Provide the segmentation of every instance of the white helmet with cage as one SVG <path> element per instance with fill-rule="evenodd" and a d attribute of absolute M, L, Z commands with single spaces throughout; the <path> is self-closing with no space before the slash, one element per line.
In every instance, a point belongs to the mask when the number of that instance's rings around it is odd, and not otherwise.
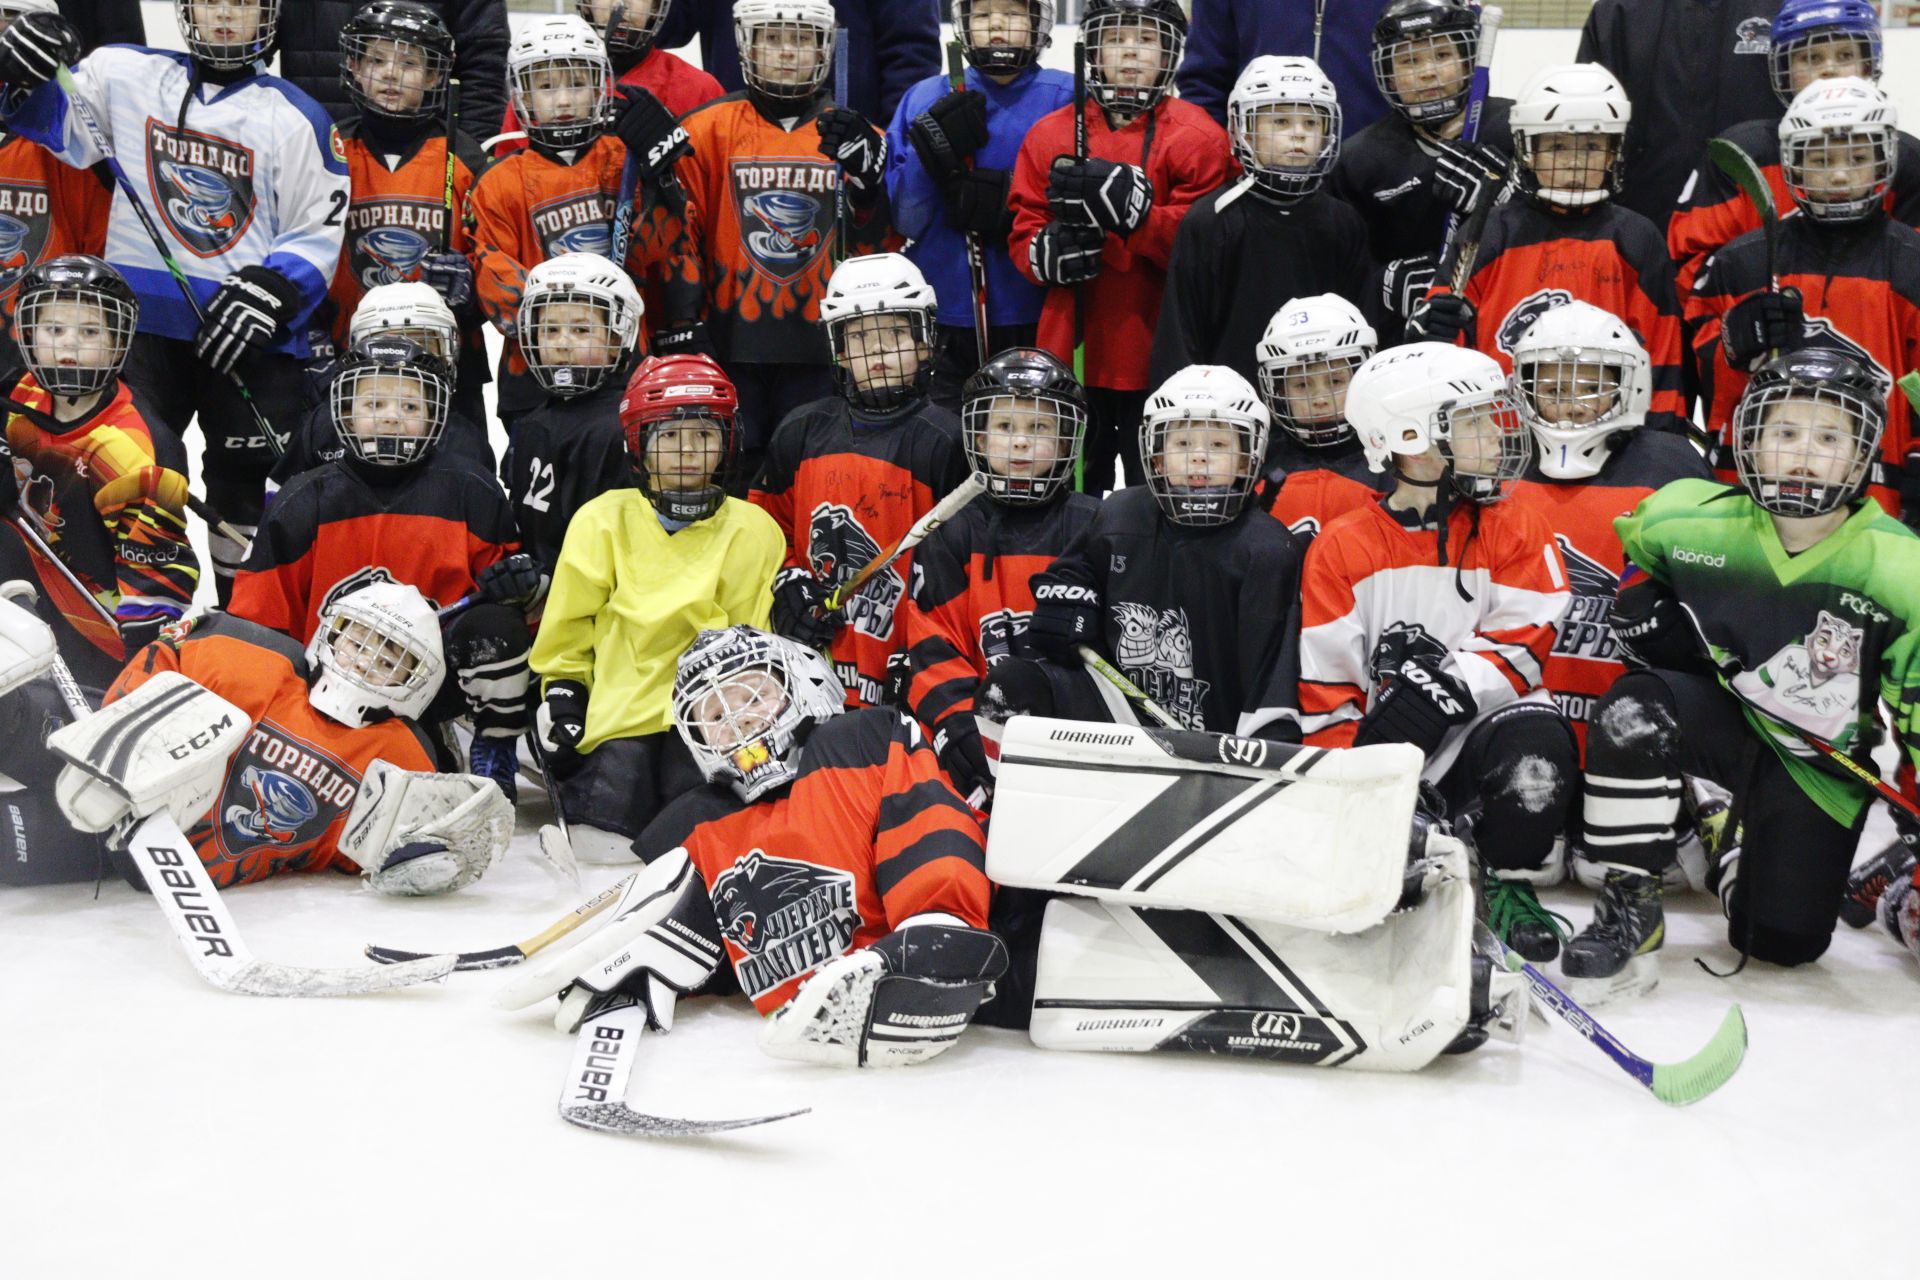
<path fill-rule="evenodd" d="M 1353 437 L 1345 410 L 1345 397 L 1354 372 L 1378 347 L 1378 334 L 1352 302 L 1334 293 L 1290 299 L 1271 318 L 1257 347 L 1259 389 L 1273 420 L 1303 445 L 1316 448 L 1335 445 Z"/>
<path fill-rule="evenodd" d="M 1509 118 L 1522 191 L 1541 202 L 1565 208 L 1578 208 L 1600 203 L 1619 193 L 1624 179 L 1624 139 L 1631 116 L 1631 104 L 1623 87 L 1611 72 L 1595 62 L 1550 66 L 1535 74 L 1522 89 L 1511 108 Z M 1571 135 L 1581 140 L 1606 139 L 1607 155 L 1599 177 L 1590 179 L 1582 172 L 1576 186 L 1568 169 L 1579 170 L 1585 166 L 1563 160 L 1547 173 L 1543 139 Z"/>
<path fill-rule="evenodd" d="M 1861 78 L 1845 77 L 1814 81 L 1796 96 L 1778 125 L 1782 177 L 1795 204 L 1809 217 L 1823 222 L 1842 223 L 1859 221 L 1879 211 L 1894 179 L 1899 147 L 1897 108 L 1877 85 Z"/>
<path fill-rule="evenodd" d="M 1235 158 L 1260 187 L 1283 197 L 1298 198 L 1317 190 L 1340 157 L 1342 113 L 1333 83 L 1311 58 L 1265 55 L 1252 59 L 1234 84 L 1227 103 L 1228 132 Z"/>
<path fill-rule="evenodd" d="M 367 291 L 356 308 L 349 324 L 349 346 L 356 345 L 366 338 L 379 334 L 406 338 L 417 343 L 452 368 L 458 362 L 459 328 L 455 316 L 437 291 L 422 281 L 404 281 L 377 286 Z"/>
<path fill-rule="evenodd" d="M 611 63 L 601 36 L 576 15 L 549 15 L 532 19 L 521 27 L 509 47 L 507 57 L 508 81 L 514 112 L 530 139 L 562 152 L 586 146 L 602 134 L 606 123 L 612 91 Z"/>
<path fill-rule="evenodd" d="M 750 91 L 774 103 L 802 105 L 811 101 L 829 81 L 836 49 L 838 19 L 830 0 L 735 0 L 733 19 L 743 81 Z"/>
<path fill-rule="evenodd" d="M 673 692 L 673 713 L 677 729 L 707 781 L 727 783 L 741 799 L 751 802 L 797 775 L 796 751 L 803 729 L 837 715 L 844 709 L 845 690 L 822 655 L 792 640 L 740 624 L 723 629 L 701 631 L 679 658 Z"/>
<path fill-rule="evenodd" d="M 54 0 L 0 0 L 0 21 L 9 20 L 30 13 L 54 14 L 60 11 Z"/>
<path fill-rule="evenodd" d="M 1651 358 L 1631 329 L 1615 315 L 1583 301 L 1573 301 L 1543 312 L 1525 330 L 1510 351 L 1513 368 L 1511 383 L 1521 416 L 1536 437 L 1541 471 L 1552 480 L 1580 480 L 1595 476 L 1606 463 L 1621 434 L 1641 427 L 1652 400 Z"/>
<path fill-rule="evenodd" d="M 195 61 L 213 70 L 239 70 L 271 57 L 277 42 L 282 0 L 239 0 L 224 9 L 224 21 L 221 7 L 203 4 L 201 0 L 174 0 L 175 17 L 185 46 Z M 195 9 L 208 10 L 205 21 Z"/>
<path fill-rule="evenodd" d="M 388 581 L 377 581 L 330 600 L 322 607 L 319 624 L 305 652 L 311 682 L 308 695 L 312 707 L 348 727 L 358 728 L 393 717 L 416 718 L 425 712 L 439 691 L 446 670 L 440 626 L 434 609 L 414 586 Z"/>
<path fill-rule="evenodd" d="M 904 407 L 925 393 L 932 376 L 937 298 L 918 266 L 897 252 L 850 257 L 834 267 L 820 307 L 820 318 L 826 329 L 838 383 L 843 394 L 855 408 L 881 414 Z M 877 371 L 858 379 L 848 365 L 855 354 L 876 365 Z M 906 326 L 872 324 L 868 317 L 902 316 Z"/>
<path fill-rule="evenodd" d="M 1195 364 L 1176 372 L 1147 398 L 1140 426 L 1140 447 L 1151 492 L 1166 518 L 1178 525 L 1209 526 L 1229 523 L 1240 514 L 1257 478 L 1265 456 L 1270 426 L 1269 413 L 1254 389 L 1239 373 L 1225 366 Z"/>
<path fill-rule="evenodd" d="M 1807 347 L 1766 361 L 1752 376 L 1733 412 L 1732 433 L 1737 476 L 1751 498 L 1768 513 L 1789 518 L 1811 518 L 1830 513 L 1859 498 L 1868 484 L 1886 425 L 1887 388 L 1883 377 L 1847 353 L 1824 347 Z"/>
<path fill-rule="evenodd" d="M 528 270 L 513 330 L 532 376 L 550 394 L 564 398 L 584 394 L 603 385 L 636 349 L 644 304 L 629 274 L 598 254 L 570 253 L 548 259 Z M 570 310 L 557 316 L 554 309 L 565 306 Z"/>
<path fill-rule="evenodd" d="M 1515 408 L 1501 367 L 1492 357 L 1473 349 L 1420 341 L 1382 351 L 1365 362 L 1353 378 L 1347 397 L 1347 412 L 1374 471 L 1385 471 L 1390 458 L 1422 456 L 1435 447 L 1447 465 L 1456 491 L 1475 502 L 1496 502 L 1524 472 L 1531 458 L 1531 436 Z"/>

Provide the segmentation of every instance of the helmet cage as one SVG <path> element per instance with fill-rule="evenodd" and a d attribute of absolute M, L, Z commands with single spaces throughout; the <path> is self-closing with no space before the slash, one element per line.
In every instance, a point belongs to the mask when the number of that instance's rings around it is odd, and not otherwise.
<path fill-rule="evenodd" d="M 1180 526 L 1198 527 L 1225 525 L 1238 517 L 1253 488 L 1265 455 L 1268 435 L 1267 424 L 1256 417 L 1199 410 L 1185 410 L 1176 415 L 1144 417 L 1141 424 L 1141 452 L 1146 464 L 1150 492 L 1168 520 Z M 1168 469 L 1175 462 L 1190 470 L 1198 458 L 1207 459 L 1208 479 L 1212 480 L 1215 450 L 1195 447 L 1190 439 L 1185 448 L 1174 449 L 1172 438 L 1178 433 L 1221 428 L 1232 433 L 1232 472 L 1222 471 L 1218 482 L 1201 485 L 1176 484 Z"/>
<path fill-rule="evenodd" d="M 1027 0 L 1025 24 L 1026 44 L 1011 44 L 1021 20 L 1017 15 L 991 14 L 984 18 L 989 39 L 998 30 L 1010 43 L 997 46 L 990 44 L 976 45 L 972 32 L 973 12 L 979 0 L 955 0 L 952 9 L 954 35 L 968 64 L 986 74 L 1009 74 L 1019 72 L 1034 64 L 1049 45 L 1056 15 L 1055 0 Z"/>
<path fill-rule="evenodd" d="M 625 432 L 631 468 L 636 486 L 661 515 L 672 521 L 689 524 L 711 517 L 724 504 L 727 494 L 724 483 L 734 453 L 738 427 L 734 416 L 706 406 L 689 403 L 637 424 Z M 699 449 L 707 482 L 695 488 L 664 489 L 655 484 L 648 458 L 661 432 L 700 424 L 714 429 L 718 439 L 712 449 Z M 685 436 L 677 441 L 679 456 L 684 460 L 689 450 Z"/>
<path fill-rule="evenodd" d="M 368 607 L 358 591 L 342 596 L 327 607 L 307 651 L 308 664 L 315 675 L 308 699 L 317 710 L 350 727 L 362 727 L 390 717 L 416 717 L 425 711 L 438 691 L 444 674 L 444 655 L 393 628 L 386 609 Z"/>
<path fill-rule="evenodd" d="M 703 631 L 679 658 L 673 692 L 673 713 L 677 730 L 708 782 L 726 782 L 740 798 L 749 802 L 797 777 L 795 750 L 805 725 L 835 716 L 844 707 L 845 691 L 822 657 L 790 640 L 740 625 L 721 631 Z"/>
<path fill-rule="evenodd" d="M 1858 48 L 1858 71 L 1818 71 L 1816 78 L 1834 75 L 1853 75 L 1876 82 L 1880 81 L 1883 70 L 1883 40 L 1876 14 L 1869 8 L 1851 15 L 1846 12 L 1852 6 L 1843 6 L 1839 17 L 1855 19 L 1850 25 L 1839 22 L 1805 28 L 1772 44 L 1769 53 L 1769 78 L 1772 89 L 1782 104 L 1790 105 L 1797 93 L 1792 83 L 1794 59 L 1803 54 L 1830 57 L 1825 47 L 1845 42 Z"/>
<path fill-rule="evenodd" d="M 399 121 L 438 118 L 445 109 L 452 63 L 450 36 L 445 47 L 427 41 L 416 28 L 396 20 L 392 15 L 376 11 L 363 23 L 358 14 L 341 34 L 341 86 L 360 112 Z M 388 46 L 377 65 L 403 81 L 417 69 L 421 100 L 412 108 L 396 108 L 377 102 L 361 79 L 376 55 L 375 46 L 383 42 Z M 418 55 L 420 62 L 418 69 L 405 64 L 406 50 Z"/>
<path fill-rule="evenodd" d="M 1187 31 L 1163 14 L 1133 9 L 1106 8 L 1086 19 L 1081 30 L 1086 50 L 1086 80 L 1093 97 L 1104 110 L 1130 119 L 1151 110 L 1170 90 L 1184 53 Z M 1161 49 L 1161 68 L 1147 85 L 1121 85 L 1110 79 L 1115 69 L 1107 67 L 1107 41 L 1123 27 L 1145 28 L 1157 38 Z M 1111 56 L 1119 63 L 1122 55 L 1116 50 Z"/>
<path fill-rule="evenodd" d="M 936 335 L 934 309 L 915 306 L 878 308 L 837 316 L 828 321 L 827 328 L 836 384 L 841 394 L 855 410 L 884 415 L 903 409 L 927 394 L 933 376 Z M 860 380 L 851 365 L 855 359 L 871 360 L 887 356 L 888 371 Z M 883 317 L 903 317 L 905 325 L 881 325 L 874 322 Z M 914 366 L 911 373 L 903 371 L 910 358 Z"/>
<path fill-rule="evenodd" d="M 1885 405 L 1847 388 L 1785 378 L 1751 385 L 1735 409 L 1732 426 L 1737 477 L 1751 498 L 1762 508 L 1779 517 L 1804 518 L 1825 515 L 1856 499 L 1867 485 L 1885 426 Z M 1850 425 L 1842 431 L 1826 424 L 1769 422 L 1769 418 L 1790 403 L 1839 409 Z M 1853 452 L 1844 477 L 1836 481 L 1817 478 L 1820 470 L 1834 459 L 1842 435 Z M 1799 429 L 1800 438 L 1777 442 L 1762 450 L 1762 435 L 1768 429 L 1789 426 Z"/>
<path fill-rule="evenodd" d="M 1514 482 L 1521 478 L 1532 458 L 1532 435 L 1505 389 L 1496 392 L 1448 402 L 1434 410 L 1431 438 L 1447 466 L 1455 490 L 1464 498 L 1484 505 L 1504 499 Z M 1462 444 L 1473 445 L 1463 458 Z M 1492 435 L 1494 446 L 1489 448 L 1485 437 Z"/>
<path fill-rule="evenodd" d="M 1809 217 L 1826 223 L 1848 223 L 1863 220 L 1880 210 L 1894 177 L 1898 152 L 1897 132 L 1892 125 L 1867 125 L 1859 127 L 1839 126 L 1812 134 L 1786 137 L 1781 154 L 1781 175 L 1795 204 Z M 1872 147 L 1873 178 L 1869 190 L 1835 193 L 1829 180 L 1837 153 L 1850 153 L 1858 146 Z"/>
<path fill-rule="evenodd" d="M 1251 102 L 1228 101 L 1228 133 L 1235 158 L 1259 187 L 1285 197 L 1298 198 L 1317 190 L 1337 163 L 1341 148 L 1342 110 L 1337 102 L 1268 98 Z M 1258 157 L 1258 135 L 1264 118 L 1309 111 L 1321 119 L 1322 141 L 1316 156 L 1304 166 L 1265 164 Z"/>
<path fill-rule="evenodd" d="M 53 394 L 76 398 L 105 390 L 117 378 L 127 358 L 138 317 L 138 304 L 131 294 L 119 297 L 115 292 L 61 283 L 29 284 L 18 296 L 13 324 L 23 362 L 41 387 Z M 99 313 L 97 326 L 88 318 L 76 326 L 73 318 L 61 318 L 56 308 L 92 307 Z M 71 356 L 73 364 L 61 363 Z"/>
<path fill-rule="evenodd" d="M 388 362 L 372 359 L 350 361 L 335 377 L 329 387 L 330 407 L 336 431 L 349 458 L 375 467 L 406 468 L 426 460 L 443 436 L 451 401 L 451 379 L 428 357 L 406 363 Z M 419 430 L 402 430 L 400 423 L 410 417 L 418 420 Z M 374 384 L 379 379 L 408 384 L 408 390 Z M 362 408 L 363 397 L 372 401 Z M 363 428 L 361 418 L 370 420 Z"/>
<path fill-rule="evenodd" d="M 1458 116 L 1467 108 L 1478 41 L 1477 30 L 1452 27 L 1404 33 L 1385 41 L 1376 39 L 1371 52 L 1374 82 L 1391 107 L 1413 126 L 1434 127 Z M 1460 68 L 1458 79 L 1437 97 L 1417 101 L 1396 85 L 1396 76 L 1409 77 L 1419 73 L 1411 64 L 1396 71 L 1396 61 L 1409 63 L 1422 54 L 1431 59 L 1434 47 L 1443 41 L 1450 45 Z"/>
<path fill-rule="evenodd" d="M 590 144 L 604 132 L 612 99 L 612 75 L 610 62 L 603 49 L 597 52 L 574 52 L 534 58 L 510 70 L 510 89 L 515 114 L 530 139 L 556 151 L 573 150 Z M 547 124 L 532 107 L 532 93 L 543 91 L 534 84 L 537 76 L 555 74 L 592 84 L 593 106 L 583 117 Z"/>
<path fill-rule="evenodd" d="M 963 446 L 971 469 L 986 482 L 988 495 L 995 501 L 1014 506 L 1038 506 L 1050 502 L 1070 484 L 1082 450 L 1087 422 L 1085 405 L 1041 389 L 998 389 L 968 397 L 962 405 Z M 1052 462 L 1043 469 L 1031 455 L 1049 441 L 1055 453 Z M 994 469 L 997 462 L 1004 468 L 1032 464 L 1032 469 L 1018 475 Z M 1039 430 L 1038 418 L 1048 419 L 1052 431 Z M 1017 419 L 1001 419 L 1009 410 L 1020 415 Z M 991 428 L 999 420 L 1006 428 L 996 433 Z"/>
<path fill-rule="evenodd" d="M 605 384 L 625 362 L 627 349 L 633 340 L 622 320 L 620 303 L 600 292 L 568 288 L 554 288 L 526 297 L 521 304 L 516 334 L 529 371 L 543 389 L 555 397 L 570 398 L 590 393 Z M 550 355 L 559 338 L 561 326 L 550 319 L 552 307 L 563 305 L 589 306 L 606 335 L 603 342 L 613 357 L 604 363 L 581 363 L 554 361 Z"/>
<path fill-rule="evenodd" d="M 1299 443 L 1312 448 L 1327 448 L 1354 438 L 1354 430 L 1345 415 L 1344 396 L 1354 374 L 1370 353 L 1361 347 L 1338 350 L 1282 355 L 1262 360 L 1256 375 L 1261 395 L 1275 422 Z M 1293 412 L 1296 402 L 1305 400 L 1309 409 L 1322 397 L 1339 400 L 1329 414 L 1312 415 Z M 1289 387 L 1290 381 L 1325 377 L 1324 389 L 1311 383 Z"/>
<path fill-rule="evenodd" d="M 258 25 L 253 39 L 237 43 L 216 43 L 201 33 L 201 25 L 193 16 L 194 5 L 205 0 L 174 0 L 175 17 L 185 45 L 192 58 L 206 67 L 217 70 L 241 70 L 270 57 L 277 41 L 281 0 L 236 0 L 236 7 L 250 7 L 258 13 Z"/>
<path fill-rule="evenodd" d="M 735 15 L 736 40 L 740 56 L 742 79 L 750 90 L 773 103 L 800 107 L 812 101 L 827 84 L 835 56 L 838 33 L 834 25 L 794 15 L 764 18 L 741 14 L 737 5 Z M 762 68 L 755 47 L 762 33 L 778 35 L 783 43 L 803 48 L 810 40 L 814 55 L 814 66 L 810 75 L 800 79 L 778 79 Z"/>
<path fill-rule="evenodd" d="M 672 0 L 654 0 L 647 17 L 634 25 L 630 12 L 633 6 L 629 4 L 619 23 L 610 30 L 606 27 L 607 17 L 596 15 L 594 0 L 576 0 L 576 7 L 580 17 L 602 36 L 609 49 L 632 54 L 644 53 L 652 48 L 670 10 Z"/>

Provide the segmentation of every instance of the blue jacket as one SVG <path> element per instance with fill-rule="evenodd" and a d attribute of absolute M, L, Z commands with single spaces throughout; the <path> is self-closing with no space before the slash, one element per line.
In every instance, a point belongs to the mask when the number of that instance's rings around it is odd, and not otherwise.
<path fill-rule="evenodd" d="M 971 329 L 974 324 L 964 237 L 947 220 L 943 198 L 907 137 L 908 123 L 951 89 L 946 75 L 934 75 L 915 84 L 904 96 L 887 132 L 887 186 L 895 229 L 913 242 L 905 251 L 926 277 L 939 298 L 938 323 Z M 1024 139 L 1037 119 L 1073 102 L 1072 74 L 1035 66 L 1004 87 L 968 66 L 965 77 L 966 88 L 982 91 L 987 100 L 988 142 L 974 158 L 978 166 L 1012 171 Z M 1046 291 L 1018 273 L 1004 243 L 985 247 L 990 325 L 1032 325 L 1038 321 Z"/>
<path fill-rule="evenodd" d="M 1224 127 L 1227 101 L 1235 79 L 1254 57 L 1269 54 L 1309 57 L 1313 51 L 1314 0 L 1192 0 L 1189 41 L 1176 80 L 1182 97 L 1207 111 Z M 1390 110 L 1374 81 L 1371 62 L 1371 30 L 1384 3 L 1363 3 L 1359 0 L 1327 0 L 1320 66 L 1333 82 L 1343 111 L 1343 135 L 1350 136 Z"/>

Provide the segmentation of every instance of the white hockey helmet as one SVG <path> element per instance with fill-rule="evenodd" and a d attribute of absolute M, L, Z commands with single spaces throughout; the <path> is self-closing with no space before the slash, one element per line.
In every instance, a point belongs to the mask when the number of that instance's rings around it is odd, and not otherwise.
<path fill-rule="evenodd" d="M 218 12 L 215 6 L 204 5 L 202 0 L 174 0 L 175 17 L 184 43 L 193 60 L 214 70 L 239 70 L 271 57 L 277 41 L 282 0 L 238 0 L 230 7 L 241 10 L 251 9 L 257 14 L 249 36 L 244 27 L 229 31 L 215 18 L 205 23 L 197 19 L 193 10 L 203 7 Z"/>
<path fill-rule="evenodd" d="M 457 365 L 459 332 L 457 320 L 437 291 L 422 281 L 404 281 L 377 286 L 367 291 L 356 308 L 349 324 L 349 346 L 356 345 L 365 338 L 379 334 L 408 338 L 448 363 L 450 369 Z"/>
<path fill-rule="evenodd" d="M 830 0 L 736 0 L 733 6 L 733 19 L 743 81 L 751 91 L 771 102 L 799 108 L 812 100 L 828 82 L 836 50 L 838 19 Z M 754 47 L 763 38 L 769 44 L 763 60 Z"/>
<path fill-rule="evenodd" d="M 1342 113 L 1333 83 L 1311 58 L 1265 55 L 1252 59 L 1235 82 L 1227 103 L 1228 130 L 1234 157 L 1259 186 L 1284 197 L 1297 198 L 1315 191 L 1334 167 L 1340 154 Z M 1317 138 L 1299 123 L 1305 119 L 1317 120 Z"/>
<path fill-rule="evenodd" d="M 741 624 L 699 633 L 678 660 L 673 692 L 673 712 L 677 730 L 708 782 L 726 782 L 742 800 L 751 801 L 797 776 L 796 750 L 803 729 L 842 712 L 846 691 L 823 656 L 792 640 Z"/>
<path fill-rule="evenodd" d="M 1579 300 L 1551 308 L 1536 318 L 1513 345 L 1511 384 L 1521 416 L 1536 437 L 1541 472 L 1555 480 L 1579 480 L 1593 477 L 1606 463 L 1620 435 L 1643 425 L 1653 391 L 1650 355 L 1624 321 L 1605 310 Z"/>
<path fill-rule="evenodd" d="M 529 20 L 510 43 L 507 56 L 508 81 L 514 112 L 530 139 L 559 151 L 586 146 L 604 132 L 613 87 L 611 64 L 602 38 L 577 15 L 546 15 Z M 532 94 L 571 84 L 585 89 L 566 110 L 551 113 L 535 109 Z"/>
<path fill-rule="evenodd" d="M 1345 397 L 1353 374 L 1378 346 L 1378 334 L 1351 302 L 1333 293 L 1290 299 L 1271 318 L 1257 346 L 1259 388 L 1272 419 L 1302 444 L 1318 448 L 1337 444 L 1353 436 L 1345 411 Z"/>
<path fill-rule="evenodd" d="M 1167 519 L 1180 526 L 1224 525 L 1239 516 L 1259 474 L 1265 456 L 1270 426 L 1269 414 L 1256 391 L 1239 373 L 1225 366 L 1195 364 L 1176 372 L 1146 399 L 1140 426 L 1140 447 L 1151 493 Z"/>
<path fill-rule="evenodd" d="M 1859 221 L 1879 211 L 1894 179 L 1899 147 L 1897 108 L 1876 84 L 1858 77 L 1816 80 L 1795 97 L 1778 126 L 1782 177 L 1795 204 L 1809 217 L 1823 222 L 1842 223 Z"/>
<path fill-rule="evenodd" d="M 565 398 L 585 394 L 604 384 L 636 349 L 644 304 L 630 276 L 606 258 L 592 253 L 566 253 L 544 261 L 527 272 L 513 330 L 531 374 L 547 393 Z M 556 321 L 551 312 L 557 304 L 589 307 L 604 331 L 598 338 L 582 332 L 578 314 Z"/>
<path fill-rule="evenodd" d="M 0 0 L 0 25 L 4 25 L 5 21 L 31 13 L 42 13 L 53 14 L 59 11 L 55 0 Z"/>
<path fill-rule="evenodd" d="M 322 607 L 318 626 L 305 652 L 311 684 L 308 695 L 312 707 L 348 727 L 358 728 L 393 717 L 414 718 L 424 713 L 439 691 L 446 670 L 440 626 L 434 609 L 414 586 L 388 581 L 377 581 L 329 600 Z"/>
<path fill-rule="evenodd" d="M 1393 347 L 1368 359 L 1355 375 L 1348 392 L 1347 412 L 1374 471 L 1384 471 L 1390 458 L 1421 456 L 1434 447 L 1447 463 L 1455 490 L 1478 503 L 1496 501 L 1524 471 L 1531 457 L 1531 436 L 1513 405 L 1504 373 L 1493 357 L 1471 349 L 1428 341 Z"/>
<path fill-rule="evenodd" d="M 937 298 L 917 265 L 899 253 L 882 253 L 848 258 L 834 267 L 820 305 L 820 318 L 827 331 L 838 389 L 856 409 L 883 414 L 905 407 L 924 395 L 932 376 Z M 883 354 L 895 361 L 882 372 L 858 379 L 849 364 L 855 354 L 870 359 Z M 907 324 L 903 335 L 897 326 L 877 326 L 863 322 L 865 317 L 902 316 Z"/>
<path fill-rule="evenodd" d="M 576 0 L 576 9 L 580 17 L 603 36 L 611 49 L 636 55 L 651 49 L 671 9 L 672 0 L 652 0 L 644 17 L 634 17 L 637 5 L 625 4 L 620 21 L 608 32 L 607 24 L 621 0 Z"/>
<path fill-rule="evenodd" d="M 1509 118 L 1519 169 L 1520 190 L 1541 202 L 1569 209 L 1597 204 L 1619 193 L 1624 177 L 1624 138 L 1631 116 L 1631 104 L 1623 87 L 1610 71 L 1595 62 L 1550 66 L 1532 76 L 1513 103 Z M 1596 181 L 1582 178 L 1577 186 L 1568 182 L 1564 164 L 1555 167 L 1563 172 L 1542 175 L 1543 139 L 1560 135 L 1611 138 L 1603 175 Z"/>

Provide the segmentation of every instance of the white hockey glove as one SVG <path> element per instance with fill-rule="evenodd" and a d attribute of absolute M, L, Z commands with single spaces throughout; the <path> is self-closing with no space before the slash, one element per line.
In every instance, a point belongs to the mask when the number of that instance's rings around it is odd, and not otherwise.
<path fill-rule="evenodd" d="M 394 896 L 426 896 L 452 892 L 478 880 L 505 851 L 513 833 L 513 807 L 499 787 L 487 779 L 465 774 L 440 774 L 407 771 L 384 760 L 375 760 L 363 777 L 340 842 L 340 851 L 357 863 L 373 891 Z"/>
<path fill-rule="evenodd" d="M 14 602 L 16 598 L 24 597 L 30 602 L 37 594 L 30 584 L 17 580 L 0 584 L 0 697 L 51 669 L 57 651 L 55 640 L 50 628 L 28 608 Z"/>
<path fill-rule="evenodd" d="M 191 829 L 211 808 L 233 753 L 242 745 L 253 724 L 249 716 L 236 706 L 177 672 L 162 672 L 122 699 L 52 733 L 46 745 L 68 763 L 56 781 L 56 802 L 75 829 L 92 832 L 107 831 L 128 818 L 139 820 L 164 809 L 183 831 Z"/>

